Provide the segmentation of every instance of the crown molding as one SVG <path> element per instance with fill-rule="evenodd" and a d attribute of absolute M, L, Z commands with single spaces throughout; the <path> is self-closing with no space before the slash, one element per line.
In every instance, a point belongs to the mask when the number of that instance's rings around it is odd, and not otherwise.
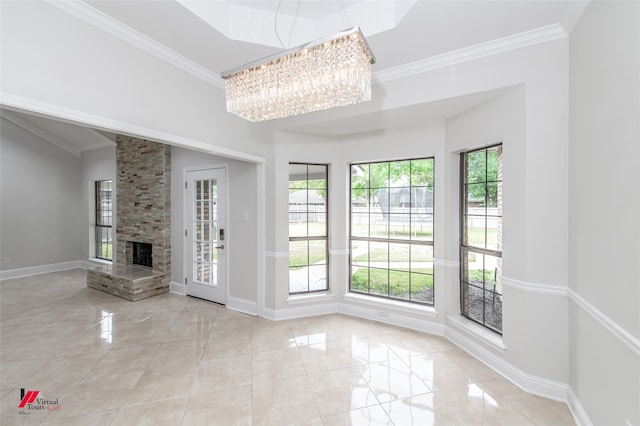
<path fill-rule="evenodd" d="M 559 23 L 547 26 L 479 44 L 377 72 L 372 74 L 373 84 L 382 83 L 481 58 L 553 40 L 567 37 L 567 33 Z M 224 80 L 217 74 L 161 44 L 128 26 L 112 18 L 106 14 L 81 1 L 47 0 L 53 5 L 96 27 L 108 32 L 162 60 L 171 64 L 220 89 L 224 89 Z"/>
<path fill-rule="evenodd" d="M 171 64 L 200 79 L 219 88 L 224 88 L 224 81 L 220 76 L 204 67 L 161 44 L 128 26 L 116 20 L 104 13 L 81 1 L 51 0 L 47 0 L 53 5 L 92 25 L 105 31 L 129 43 L 166 62 Z"/>
<path fill-rule="evenodd" d="M 559 23 L 516 34 L 467 47 L 392 68 L 373 73 L 372 78 L 374 84 L 381 83 L 407 77 L 426 72 L 497 54 L 506 52 L 537 44 L 567 37 L 567 33 Z"/>
<path fill-rule="evenodd" d="M 10 122 L 23 129 L 44 140 L 53 144 L 77 157 L 81 157 L 81 151 L 73 148 L 56 136 L 10 111 L 3 109 L 1 113 L 1 117 Z"/>
<path fill-rule="evenodd" d="M 568 33 L 561 24 L 553 24 L 525 32 L 482 43 L 373 73 L 372 78 L 374 84 L 400 79 L 441 68 L 545 42 L 567 37 Z M 210 84 L 223 90 L 225 81 L 217 74 L 161 44 L 104 13 L 81 1 L 47 0 L 53 5 L 94 26 L 110 33 L 160 59 L 177 67 Z"/>

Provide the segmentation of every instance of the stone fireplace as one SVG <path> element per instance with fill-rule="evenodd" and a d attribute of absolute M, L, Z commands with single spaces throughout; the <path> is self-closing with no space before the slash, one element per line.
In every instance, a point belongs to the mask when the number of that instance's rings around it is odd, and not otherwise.
<path fill-rule="evenodd" d="M 169 291 L 171 271 L 171 207 L 170 196 L 171 174 L 171 146 L 117 134 L 116 161 L 116 242 L 114 262 L 111 266 L 91 268 L 88 272 L 88 286 L 134 301 Z"/>

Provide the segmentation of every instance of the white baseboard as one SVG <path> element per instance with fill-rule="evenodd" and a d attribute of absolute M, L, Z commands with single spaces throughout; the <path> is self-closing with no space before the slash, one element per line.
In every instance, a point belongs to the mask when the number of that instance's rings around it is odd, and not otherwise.
<path fill-rule="evenodd" d="M 428 333 L 441 336 L 444 336 L 444 325 L 433 321 L 425 320 L 422 318 L 417 318 L 413 315 L 392 311 L 384 311 L 385 316 L 381 316 L 381 311 L 372 307 L 365 306 L 347 303 L 343 303 L 338 306 L 338 312 L 344 314 L 397 326 Z"/>
<path fill-rule="evenodd" d="M 87 265 L 84 260 L 78 260 L 74 261 L 64 262 L 59 263 L 12 269 L 0 271 L 0 280 L 11 279 L 43 274 L 47 273 L 63 271 L 73 269 L 86 269 Z"/>
<path fill-rule="evenodd" d="M 170 284 L 170 293 L 171 293 L 182 296 L 186 296 L 186 288 L 185 284 L 179 282 L 171 281 Z"/>
<path fill-rule="evenodd" d="M 228 297 L 225 306 L 229 309 L 251 315 L 256 317 L 257 313 L 257 305 L 255 301 L 251 301 L 244 299 L 232 297 Z M 172 281 L 170 283 L 170 293 L 182 296 L 187 296 L 186 285 L 183 283 Z"/>
<path fill-rule="evenodd" d="M 568 384 L 528 374 L 524 372 L 507 361 L 491 350 L 473 340 L 454 327 L 448 326 L 445 330 L 445 335 L 450 341 L 469 353 L 526 392 L 554 400 L 563 402 L 567 402 Z"/>
<path fill-rule="evenodd" d="M 257 315 L 257 303 L 254 301 L 228 296 L 226 306 L 229 309 L 250 315 L 255 316 Z"/>
<path fill-rule="evenodd" d="M 589 418 L 584 408 L 571 387 L 569 387 L 567 394 L 567 403 L 570 411 L 572 415 L 578 426 L 593 426 L 593 424 Z"/>
<path fill-rule="evenodd" d="M 302 306 L 276 310 L 269 308 L 264 308 L 264 318 L 277 321 L 291 319 L 307 317 L 330 314 L 338 312 L 338 303 L 324 303 L 316 305 Z"/>

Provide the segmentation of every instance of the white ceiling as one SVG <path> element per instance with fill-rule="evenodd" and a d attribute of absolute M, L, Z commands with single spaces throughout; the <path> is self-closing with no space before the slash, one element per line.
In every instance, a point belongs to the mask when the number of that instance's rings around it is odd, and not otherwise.
<path fill-rule="evenodd" d="M 210 74 L 214 80 L 224 71 L 278 52 L 280 48 L 272 47 L 276 24 L 280 38 L 291 44 L 299 35 L 300 22 L 321 21 L 323 31 L 332 30 L 328 34 L 359 24 L 377 60 L 373 67 L 374 79 L 412 64 L 445 54 L 554 25 L 569 33 L 587 3 L 580 0 L 564 1 L 520 0 L 498 1 L 364 0 L 216 0 L 211 2 L 199 1 L 203 5 L 210 4 L 223 5 L 230 10 L 242 9 L 244 14 L 232 13 L 221 23 L 223 32 L 215 28 L 177 1 L 161 0 L 130 1 L 116 0 L 88 0 L 78 4 L 98 14 L 107 25 L 116 22 L 121 28 L 123 23 L 132 34 L 156 43 Z M 445 119 L 496 96 L 498 92 L 473 95 L 395 110 L 367 114 L 347 119 L 333 119 L 329 127 L 326 122 L 298 126 L 288 130 L 331 136 L 338 136 L 377 130 L 384 127 Z M 30 126 L 47 134 L 49 139 L 75 153 L 105 145 L 110 139 L 100 132 L 74 129 L 72 125 L 10 111 L 10 121 L 21 121 L 23 127 Z M 378 32 L 386 24 L 390 29 Z M 224 34 L 232 34 L 237 39 L 231 39 Z"/>

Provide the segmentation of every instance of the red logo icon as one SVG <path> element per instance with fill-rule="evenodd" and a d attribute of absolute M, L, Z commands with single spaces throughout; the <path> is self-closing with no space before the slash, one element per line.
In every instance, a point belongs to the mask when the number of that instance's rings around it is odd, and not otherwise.
<path fill-rule="evenodd" d="M 30 390 L 25 393 L 25 389 L 23 387 L 21 390 L 21 400 L 19 406 L 18 404 L 18 408 L 23 408 L 28 404 L 32 404 L 36 399 L 39 393 L 39 391 L 34 391 Z"/>

